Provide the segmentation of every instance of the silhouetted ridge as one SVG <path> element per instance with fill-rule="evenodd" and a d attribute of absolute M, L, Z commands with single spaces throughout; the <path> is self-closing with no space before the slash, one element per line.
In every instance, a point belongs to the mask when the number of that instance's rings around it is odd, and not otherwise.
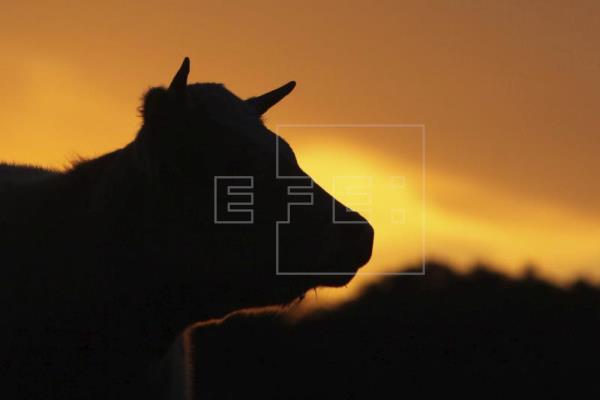
<path fill-rule="evenodd" d="M 336 310 L 321 311 L 294 325 L 288 324 L 282 314 L 250 315 L 233 315 L 221 323 L 199 328 L 193 333 L 196 398 L 232 398 L 339 399 L 400 398 L 414 391 L 422 396 L 438 392 L 466 395 L 469 391 L 485 397 L 515 396 L 528 388 L 538 394 L 558 388 L 584 387 L 589 391 L 599 390 L 592 383 L 597 375 L 600 331 L 600 289 L 583 283 L 564 289 L 532 277 L 518 280 L 481 268 L 463 276 L 441 265 L 427 265 L 427 276 L 390 278 L 370 286 L 361 297 Z"/>
<path fill-rule="evenodd" d="M 19 182 L 51 176 L 57 174 L 57 172 L 36 166 L 24 165 L 17 165 L 4 163 L 0 162 L 0 183 L 12 182 Z"/>

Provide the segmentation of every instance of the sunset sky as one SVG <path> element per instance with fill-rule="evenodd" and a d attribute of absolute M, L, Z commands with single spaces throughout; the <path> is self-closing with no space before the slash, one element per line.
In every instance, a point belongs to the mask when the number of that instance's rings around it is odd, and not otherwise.
<path fill-rule="evenodd" d="M 423 125 L 426 130 L 426 256 L 455 263 L 460 269 L 481 260 L 511 274 L 519 274 L 526 264 L 535 264 L 542 276 L 564 284 L 582 275 L 600 282 L 600 120 L 597 109 L 600 102 L 600 3 L 596 1 L 513 1 L 491 2 L 463 1 L 314 1 L 292 2 L 268 1 L 207 3 L 195 1 L 148 2 L 140 3 L 106 0 L 101 2 L 39 1 L 3 3 L 0 19 L 0 160 L 32 163 L 61 168 L 78 156 L 96 156 L 130 142 L 140 124 L 137 112 L 140 96 L 149 86 L 167 84 L 185 55 L 192 59 L 190 81 L 220 81 L 242 98 L 258 94 L 293 79 L 299 83 L 294 93 L 267 114 L 266 123 L 273 131 L 280 124 L 324 125 L 379 124 Z M 384 216 L 373 222 L 377 237 L 374 259 L 364 272 L 389 271 L 419 260 L 421 252 L 422 154 L 419 149 L 420 129 L 384 132 L 368 128 L 280 128 L 278 132 L 292 143 L 304 168 L 330 191 L 334 175 L 373 175 L 373 212 L 383 215 L 396 206 L 406 210 L 405 224 L 391 224 Z M 389 176 L 406 176 L 406 186 L 398 194 L 384 191 Z M 354 286 L 371 279 L 363 277 Z"/>

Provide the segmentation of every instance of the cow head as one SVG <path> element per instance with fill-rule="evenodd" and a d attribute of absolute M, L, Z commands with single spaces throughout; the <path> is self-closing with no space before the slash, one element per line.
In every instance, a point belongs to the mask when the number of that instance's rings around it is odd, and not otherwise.
<path fill-rule="evenodd" d="M 187 84 L 190 62 L 186 58 L 168 88 L 152 88 L 145 96 L 143 108 L 143 126 L 134 144 L 136 159 L 151 183 L 145 197 L 147 225 L 145 229 L 151 243 L 153 262 L 163 263 L 170 276 L 179 283 L 185 296 L 202 298 L 203 306 L 220 313 L 238 308 L 288 302 L 317 286 L 338 286 L 347 284 L 357 270 L 370 259 L 374 231 L 363 217 L 350 212 L 304 173 L 286 141 L 265 127 L 261 119 L 265 112 L 293 90 L 295 82 L 290 83 L 260 96 L 242 100 L 219 84 L 211 83 Z M 344 223 L 334 223 L 334 212 L 341 219 Z"/>

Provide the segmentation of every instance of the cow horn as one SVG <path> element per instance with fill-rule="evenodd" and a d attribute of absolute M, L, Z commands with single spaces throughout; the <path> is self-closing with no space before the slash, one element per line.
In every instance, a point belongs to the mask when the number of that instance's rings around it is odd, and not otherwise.
<path fill-rule="evenodd" d="M 258 114 L 262 115 L 274 105 L 280 101 L 292 91 L 296 85 L 296 81 L 292 81 L 278 88 L 259 96 L 250 98 L 245 101 L 253 107 L 254 107 Z"/>
<path fill-rule="evenodd" d="M 190 61 L 188 57 L 185 57 L 181 66 L 176 74 L 173 79 L 169 87 L 169 90 L 178 93 L 183 93 L 187 85 L 187 80 L 190 69 Z"/>

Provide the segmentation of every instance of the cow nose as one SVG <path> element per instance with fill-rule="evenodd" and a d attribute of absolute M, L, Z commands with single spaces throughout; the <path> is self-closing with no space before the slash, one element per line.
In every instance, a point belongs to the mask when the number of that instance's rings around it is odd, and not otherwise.
<path fill-rule="evenodd" d="M 371 258 L 374 238 L 374 231 L 371 225 L 366 221 L 361 223 L 342 225 L 344 246 L 346 250 L 345 255 L 347 259 L 347 263 L 351 265 L 354 270 L 358 269 L 368 262 Z"/>
<path fill-rule="evenodd" d="M 371 258 L 374 239 L 374 230 L 368 222 L 364 224 L 360 224 L 361 228 L 359 235 L 357 246 L 357 256 L 360 267 L 367 263 Z"/>
<path fill-rule="evenodd" d="M 335 201 L 333 220 L 337 227 L 337 231 L 343 244 L 346 264 L 351 266 L 356 271 L 371 259 L 374 237 L 374 230 L 367 220 L 359 213 L 350 209 L 340 202 Z"/>

